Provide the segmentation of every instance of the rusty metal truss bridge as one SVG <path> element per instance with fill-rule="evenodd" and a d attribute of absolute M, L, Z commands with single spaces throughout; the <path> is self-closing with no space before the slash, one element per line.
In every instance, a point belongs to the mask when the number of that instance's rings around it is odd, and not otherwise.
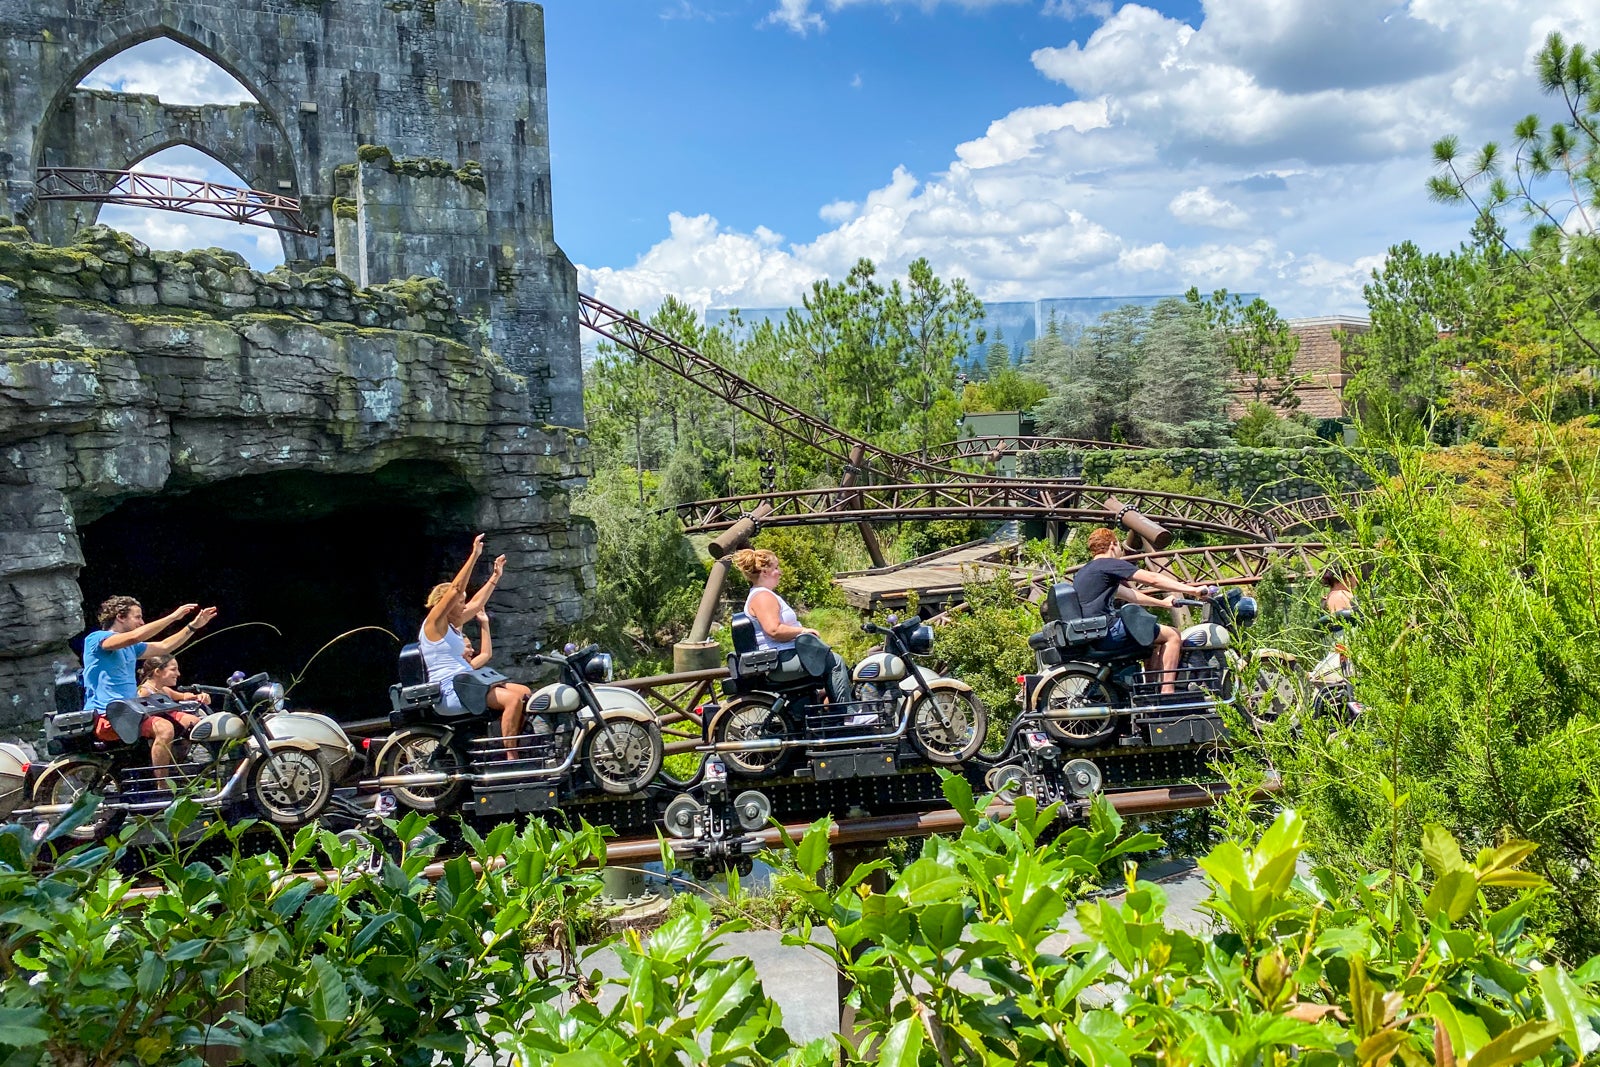
<path fill-rule="evenodd" d="M 37 169 L 35 192 L 38 199 L 96 202 L 157 209 L 312 236 L 318 232 L 305 218 L 298 199 L 276 193 L 218 184 L 200 179 L 124 170 L 68 167 L 50 167 Z"/>
<path fill-rule="evenodd" d="M 1262 514 L 1281 534 L 1327 528 L 1346 524 L 1349 512 L 1358 506 L 1367 493 L 1364 489 L 1340 494 L 1306 498 L 1276 505 L 1262 510 Z"/>
<path fill-rule="evenodd" d="M 1184 548 L 1123 556 L 1126 560 L 1146 569 L 1162 571 L 1182 581 L 1194 584 L 1245 585 L 1260 581 L 1274 565 L 1281 565 L 1290 578 L 1303 578 L 1319 574 L 1330 558 L 1334 546 L 1318 542 L 1272 542 Z M 1075 574 L 1079 567 L 1073 567 L 1064 572 L 1065 578 Z"/>
<path fill-rule="evenodd" d="M 904 481 L 912 478 L 943 479 L 949 475 L 940 465 L 886 450 L 847 433 L 774 396 L 678 340 L 590 296 L 578 294 L 581 325 L 698 386 L 780 432 L 837 461 L 845 469 L 865 465 L 890 480 Z"/>
<path fill-rule="evenodd" d="M 761 527 L 954 518 L 998 520 L 1037 519 L 1075 523 L 1105 523 L 1126 505 L 1166 527 L 1250 541 L 1274 541 L 1274 528 L 1254 509 L 1224 501 L 1150 491 L 1090 486 L 1070 482 L 996 479 L 938 484 L 901 484 L 790 491 L 684 503 L 675 509 L 687 533 L 726 530 L 763 502 L 772 509 L 758 520 Z"/>

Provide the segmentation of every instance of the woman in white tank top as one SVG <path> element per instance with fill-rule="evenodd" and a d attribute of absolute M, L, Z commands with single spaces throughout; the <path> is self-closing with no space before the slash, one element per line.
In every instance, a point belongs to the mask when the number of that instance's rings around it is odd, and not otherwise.
<path fill-rule="evenodd" d="M 427 599 L 428 613 L 419 631 L 419 643 L 431 682 L 439 684 L 447 707 L 458 709 L 462 706 L 453 684 L 456 676 L 473 669 L 465 654 L 465 646 L 461 628 L 466 621 L 482 611 L 503 573 L 506 558 L 503 554 L 495 560 L 491 576 L 469 600 L 465 591 L 473 570 L 482 552 L 484 534 L 475 536 L 470 556 L 451 581 L 434 587 Z M 500 713 L 501 737 L 512 738 L 521 733 L 525 704 L 532 692 L 526 685 L 502 681 L 488 690 L 485 697 L 486 708 Z M 515 747 L 515 741 L 507 741 L 507 748 Z"/>
<path fill-rule="evenodd" d="M 794 649 L 798 638 L 807 635 L 821 639 L 816 630 L 801 626 L 794 610 L 775 590 L 781 576 L 781 566 L 775 554 L 766 549 L 742 549 L 732 555 L 733 563 L 752 585 L 743 609 L 755 626 L 758 648 L 782 651 Z M 838 704 L 847 703 L 851 698 L 848 668 L 837 652 L 828 649 L 828 667 L 823 675 L 831 702 Z"/>

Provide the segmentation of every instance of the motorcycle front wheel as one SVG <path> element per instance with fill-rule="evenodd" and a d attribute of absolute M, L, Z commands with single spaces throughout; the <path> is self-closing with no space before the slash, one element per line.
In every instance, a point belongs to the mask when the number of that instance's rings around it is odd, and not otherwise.
<path fill-rule="evenodd" d="M 910 728 L 912 742 L 916 749 L 932 763 L 948 766 L 960 764 L 974 757 L 986 737 L 987 725 L 987 711 L 974 692 L 949 689 L 934 689 L 930 696 L 919 696 L 912 708 Z"/>
<path fill-rule="evenodd" d="M 252 802 L 263 815 L 274 823 L 291 826 L 303 824 L 317 817 L 327 805 L 332 793 L 332 776 L 317 754 L 293 748 L 281 748 L 256 758 L 248 773 L 247 786 Z"/>
<path fill-rule="evenodd" d="M 444 742 L 441 733 L 428 729 L 413 728 L 402 731 L 390 737 L 381 750 L 374 766 L 377 777 L 394 777 L 438 773 L 457 775 L 465 771 L 465 761 L 458 748 Z M 442 785 L 412 785 L 388 787 L 400 804 L 420 812 L 433 812 L 449 808 L 460 796 L 465 783 L 457 778 Z"/>
<path fill-rule="evenodd" d="M 1112 694 L 1096 674 L 1086 670 L 1067 670 L 1043 683 L 1035 694 L 1035 706 L 1039 709 L 1046 732 L 1071 746 L 1085 748 L 1096 746 L 1110 740 L 1117 732 L 1116 716 L 1110 712 L 1089 717 L 1056 718 L 1051 715 L 1086 707 L 1113 705 Z"/>
<path fill-rule="evenodd" d="M 605 793 L 617 795 L 626 795 L 639 792 L 656 776 L 662 764 L 664 747 L 659 731 L 653 725 L 627 718 L 615 718 L 593 727 L 583 742 L 583 761 L 595 781 Z"/>

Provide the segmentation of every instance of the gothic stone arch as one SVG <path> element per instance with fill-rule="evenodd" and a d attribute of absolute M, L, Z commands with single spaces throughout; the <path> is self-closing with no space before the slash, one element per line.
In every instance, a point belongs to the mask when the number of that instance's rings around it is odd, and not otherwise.
<path fill-rule="evenodd" d="M 286 143 L 295 190 L 321 235 L 290 246 L 293 260 L 319 264 L 332 254 L 334 168 L 353 161 L 361 144 L 385 146 L 394 157 L 482 163 L 494 290 L 485 309 L 496 352 L 528 379 L 536 418 L 573 426 L 582 422 L 575 269 L 555 242 L 551 208 L 542 8 L 514 0 L 437 0 L 409 5 L 386 0 L 230 0 L 155 0 L 131 6 L 119 0 L 82 0 L 72 5 L 43 5 L 34 0 L 0 0 L 0 37 L 9 60 L 0 70 L 0 209 L 35 226 L 34 172 L 44 161 L 50 121 L 89 70 L 126 47 L 160 36 L 171 37 L 221 66 L 252 91 Z M 240 173 L 255 181 L 248 164 Z M 77 165 L 103 165 L 98 158 Z"/>

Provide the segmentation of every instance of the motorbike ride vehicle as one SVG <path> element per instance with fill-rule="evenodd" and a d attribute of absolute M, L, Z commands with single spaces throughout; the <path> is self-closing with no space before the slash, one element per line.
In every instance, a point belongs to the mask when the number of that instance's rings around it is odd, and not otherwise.
<path fill-rule="evenodd" d="M 1155 617 L 1130 605 L 1120 609 L 1124 625 L 1142 647 L 1113 653 L 1094 647 L 1111 632 L 1112 615 L 1085 616 L 1071 583 L 1061 582 L 1051 587 L 1041 608 L 1045 626 L 1028 640 L 1036 655 L 1039 672 L 1023 676 L 1021 731 L 1041 726 L 1045 734 L 1075 748 L 1092 748 L 1106 743 L 1168 745 L 1210 742 L 1220 737 L 1223 728 L 1216 708 L 1235 702 L 1241 662 L 1232 645 L 1233 631 L 1256 618 L 1257 602 L 1236 588 L 1204 600 L 1172 597 L 1172 606 L 1204 608 L 1205 620 L 1182 630 L 1179 665 L 1172 671 L 1148 671 L 1143 662 L 1155 634 Z M 1170 681 L 1174 692 L 1161 692 Z"/>
<path fill-rule="evenodd" d="M 249 677 L 236 676 L 227 687 L 191 686 L 213 698 L 212 708 L 188 704 L 203 716 L 174 746 L 177 762 L 163 766 L 149 766 L 149 746 L 139 735 L 144 716 L 184 707 L 160 694 L 110 703 L 105 714 L 119 740 L 101 742 L 94 734 L 95 712 L 79 710 L 62 711 L 61 685 L 58 681 L 58 710 L 46 716 L 46 750 L 56 758 L 39 774 L 33 790 L 33 815 L 44 820 L 64 813 L 82 793 L 96 793 L 103 799 L 93 816 L 71 834 L 79 840 L 97 840 L 114 831 L 128 814 L 155 813 L 167 807 L 179 792 L 207 807 L 223 811 L 248 802 L 264 818 L 289 827 L 314 821 L 328 805 L 338 773 L 355 761 L 355 748 L 337 725 L 322 715 L 284 711 L 284 688 L 263 672 Z M 67 707 L 82 708 L 81 700 L 68 702 Z"/>
<path fill-rule="evenodd" d="M 444 707 L 438 683 L 429 683 L 418 644 L 405 645 L 400 656 L 400 683 L 390 687 L 392 732 L 375 759 L 375 777 L 362 786 L 388 790 L 402 806 L 426 813 L 447 809 L 470 787 L 475 795 L 473 810 L 481 814 L 544 810 L 557 805 L 564 788 L 589 784 L 606 794 L 629 795 L 645 789 L 661 768 L 665 748 L 655 715 L 638 693 L 604 684 L 612 679 L 612 657 L 593 644 L 579 650 L 569 643 L 561 654 L 536 654 L 533 661 L 558 667 L 559 679 L 533 692 L 527 703 L 522 734 L 504 738 L 491 729 L 496 714 Z"/>
<path fill-rule="evenodd" d="M 933 630 L 916 617 L 882 626 L 867 622 L 861 630 L 884 637 L 884 649 L 865 656 L 851 671 L 853 701 L 840 705 L 825 704 L 819 680 L 796 669 L 779 667 L 780 652 L 757 649 L 754 622 L 742 612 L 732 617 L 734 652 L 729 658 L 730 677 L 722 684 L 727 703 L 704 706 L 704 748 L 722 759 L 731 775 L 754 780 L 776 776 L 803 754 L 809 760 L 808 773 L 817 780 L 896 772 L 907 741 L 915 754 L 936 765 L 955 766 L 975 756 L 987 730 L 987 710 L 966 682 L 937 674 L 911 661 L 932 652 Z"/>
<path fill-rule="evenodd" d="M 1355 610 L 1346 609 L 1322 617 L 1322 624 L 1332 637 L 1330 650 L 1308 671 L 1307 680 L 1310 691 L 1312 716 L 1326 715 L 1345 725 L 1352 723 L 1363 711 L 1362 705 L 1354 699 L 1353 670 L 1349 657 L 1349 651 L 1343 639 L 1344 631 L 1355 623 Z"/>

